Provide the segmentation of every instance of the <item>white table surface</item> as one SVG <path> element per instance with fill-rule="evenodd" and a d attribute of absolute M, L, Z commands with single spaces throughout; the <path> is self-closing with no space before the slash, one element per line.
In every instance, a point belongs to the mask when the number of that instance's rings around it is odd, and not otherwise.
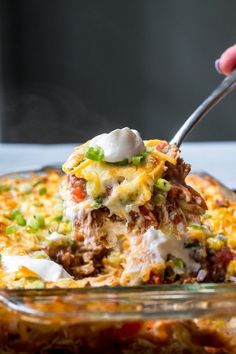
<path fill-rule="evenodd" d="M 220 180 L 228 186 L 236 189 L 236 142 L 212 142 L 204 143 L 185 143 L 182 148 L 182 155 L 186 162 L 192 163 L 192 170 L 197 171 L 205 171 L 209 173 Z M 37 169 L 45 165 L 54 164 L 60 164 L 66 160 L 75 145 L 71 144 L 45 145 L 27 144 L 0 144 L 0 175 L 8 172 L 32 169 Z"/>

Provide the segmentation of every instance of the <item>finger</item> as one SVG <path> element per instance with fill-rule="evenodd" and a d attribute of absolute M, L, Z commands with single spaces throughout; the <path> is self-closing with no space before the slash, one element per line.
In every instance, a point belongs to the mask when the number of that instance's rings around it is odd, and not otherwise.
<path fill-rule="evenodd" d="M 219 71 L 223 73 L 225 75 L 229 75 L 236 67 L 236 45 L 233 45 L 233 46 L 227 49 L 221 56 L 219 60 L 218 65 L 216 62 L 216 66 L 218 66 Z"/>

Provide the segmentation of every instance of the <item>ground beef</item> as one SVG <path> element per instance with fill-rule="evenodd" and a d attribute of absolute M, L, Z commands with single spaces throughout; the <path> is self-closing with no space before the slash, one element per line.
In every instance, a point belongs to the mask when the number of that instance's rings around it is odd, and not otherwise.
<path fill-rule="evenodd" d="M 141 206 L 139 207 L 140 213 L 142 216 L 144 220 L 144 228 L 147 229 L 151 226 L 153 226 L 157 228 L 160 226 L 159 217 L 158 213 L 154 206 L 150 203 L 145 204 L 147 205 Z"/>
<path fill-rule="evenodd" d="M 169 181 L 176 181 L 179 183 L 185 184 L 185 179 L 189 173 L 191 169 L 191 165 L 184 162 L 183 159 L 179 158 L 178 157 L 176 165 L 174 165 L 168 162 L 166 162 L 167 169 L 163 176 L 163 178 L 167 179 Z"/>
<path fill-rule="evenodd" d="M 104 207 L 102 207 L 98 209 L 94 209 L 91 213 L 92 220 L 91 225 L 92 226 L 97 227 L 101 227 L 103 224 L 105 219 L 108 219 L 110 213 L 108 208 Z"/>
<path fill-rule="evenodd" d="M 108 250 L 102 248 L 102 246 L 85 246 L 83 241 L 78 241 L 71 245 L 63 246 L 65 245 L 52 245 L 48 247 L 46 251 L 51 259 L 57 263 L 62 265 L 66 271 L 77 279 L 83 278 L 87 276 L 95 276 L 100 273 L 103 267 L 103 258 L 108 255 Z"/>
<path fill-rule="evenodd" d="M 229 262 L 235 258 L 235 256 L 232 252 L 229 247 L 223 247 L 219 251 L 211 250 L 213 249 L 208 250 L 207 259 L 207 263 L 208 277 L 207 281 L 220 282 L 224 282 Z"/>
<path fill-rule="evenodd" d="M 78 178 L 74 175 L 69 175 L 68 177 L 69 185 L 73 188 L 82 187 L 84 190 L 86 186 L 86 180 L 82 178 Z"/>

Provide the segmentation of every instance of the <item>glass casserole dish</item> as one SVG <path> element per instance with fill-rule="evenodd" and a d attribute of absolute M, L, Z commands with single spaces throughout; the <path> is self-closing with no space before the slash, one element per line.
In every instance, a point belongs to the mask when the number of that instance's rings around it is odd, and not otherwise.
<path fill-rule="evenodd" d="M 201 284 L 195 283 L 180 285 L 150 285 L 135 287 L 64 288 L 42 289 L 8 289 L 0 288 L 0 353 L 98 353 L 177 353 L 236 353 L 236 284 Z M 31 173 L 31 171 L 17 174 L 9 174 L 10 179 L 18 176 L 27 180 Z M 44 175 L 48 169 L 36 170 L 36 175 Z M 228 199 L 236 196 L 229 194 Z M 36 187 L 42 191 L 41 185 Z"/>
<path fill-rule="evenodd" d="M 1 290 L 0 297 L 0 353 L 7 353 L 172 353 L 236 353 L 236 286 L 232 284 L 192 284 L 179 286 L 173 285 L 168 285 L 127 288 L 67 289 L 25 290 Z"/>

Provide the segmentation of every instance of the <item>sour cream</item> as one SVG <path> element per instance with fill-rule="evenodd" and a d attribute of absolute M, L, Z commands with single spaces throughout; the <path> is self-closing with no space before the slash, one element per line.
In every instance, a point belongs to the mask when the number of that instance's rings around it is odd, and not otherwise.
<path fill-rule="evenodd" d="M 130 252 L 127 257 L 125 269 L 121 277 L 121 285 L 138 285 L 143 282 L 143 280 L 152 266 L 156 264 L 164 264 L 169 254 L 177 258 L 182 259 L 185 264 L 188 271 L 191 272 L 197 272 L 200 268 L 200 264 L 190 258 L 189 251 L 184 246 L 184 241 L 176 239 L 175 235 L 166 235 L 161 230 L 151 227 L 142 235 L 133 235 L 130 240 Z M 178 268 L 175 272 L 178 273 Z"/>
<path fill-rule="evenodd" d="M 107 162 L 113 163 L 121 161 L 127 159 L 130 161 L 132 157 L 141 153 L 145 150 L 145 146 L 141 137 L 138 131 L 125 127 L 125 128 L 113 130 L 113 131 L 107 134 L 106 133 L 99 135 L 95 137 L 90 141 L 89 146 L 92 147 L 98 146 L 103 149 L 104 155 L 104 160 Z"/>
<path fill-rule="evenodd" d="M 56 281 L 62 278 L 71 278 L 71 276 L 65 271 L 63 267 L 56 263 L 50 260 L 46 259 L 38 259 L 32 258 L 28 256 L 20 256 L 2 255 L 1 259 L 1 263 L 4 270 L 9 273 L 17 271 L 20 267 L 24 266 L 33 272 L 39 275 L 43 280 L 48 281 Z"/>
<path fill-rule="evenodd" d="M 198 271 L 201 265 L 190 259 L 189 252 L 184 246 L 184 242 L 182 240 L 178 240 L 175 236 L 166 235 L 160 230 L 153 228 L 155 227 L 151 227 L 143 234 L 143 248 L 149 251 L 153 263 L 164 263 L 169 253 L 177 258 L 181 258 L 184 262 L 186 266 L 189 271 Z"/>

